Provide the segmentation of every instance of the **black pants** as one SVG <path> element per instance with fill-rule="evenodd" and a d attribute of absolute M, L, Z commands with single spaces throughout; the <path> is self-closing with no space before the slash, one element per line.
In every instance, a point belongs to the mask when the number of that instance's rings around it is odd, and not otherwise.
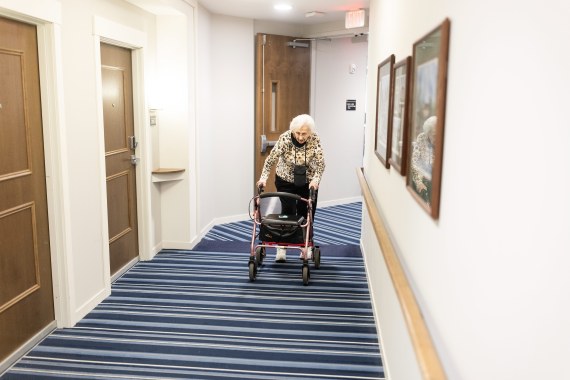
<path fill-rule="evenodd" d="M 275 178 L 275 185 L 278 192 L 285 192 L 295 194 L 309 200 L 310 193 L 309 184 L 301 187 L 297 187 L 292 183 L 286 181 L 276 175 Z M 280 200 L 282 209 L 281 214 L 294 214 L 303 216 L 307 216 L 307 203 L 302 201 L 297 202 L 295 199 L 281 197 Z M 313 203 L 312 214 L 312 219 L 314 220 L 315 213 L 317 205 L 318 191 L 317 189 L 315 192 L 315 199 Z"/>

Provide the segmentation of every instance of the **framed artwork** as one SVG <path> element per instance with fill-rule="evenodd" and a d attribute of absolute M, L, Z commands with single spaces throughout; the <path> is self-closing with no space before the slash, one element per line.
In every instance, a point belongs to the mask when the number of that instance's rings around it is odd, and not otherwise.
<path fill-rule="evenodd" d="M 392 94 L 392 87 L 393 77 L 392 73 L 395 59 L 395 56 L 392 54 L 378 65 L 377 90 L 376 120 L 375 137 L 375 153 L 385 167 L 389 169 L 389 158 L 391 151 L 391 145 L 392 103 L 393 99 Z"/>
<path fill-rule="evenodd" d="M 406 171 L 408 143 L 409 108 L 410 100 L 409 102 L 410 85 L 409 87 L 410 77 L 411 58 L 409 56 L 395 64 L 393 72 L 393 104 L 392 117 L 391 148 L 390 161 L 391 165 L 403 175 L 405 175 Z"/>
<path fill-rule="evenodd" d="M 412 88 L 409 132 L 408 155 L 408 168 L 406 180 L 406 186 L 412 195 L 433 219 L 437 219 L 439 214 L 445 113 L 448 56 L 449 46 L 450 24 L 449 19 L 445 19 L 441 24 L 414 43 L 411 74 L 412 78 Z"/>

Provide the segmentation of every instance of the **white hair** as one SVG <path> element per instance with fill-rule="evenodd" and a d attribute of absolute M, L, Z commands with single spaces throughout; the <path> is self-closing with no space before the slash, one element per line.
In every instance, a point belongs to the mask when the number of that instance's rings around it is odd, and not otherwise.
<path fill-rule="evenodd" d="M 436 116 L 432 116 L 427 119 L 426 120 L 423 125 L 423 132 L 428 133 L 435 131 L 435 129 L 437 121 L 437 117 Z"/>
<path fill-rule="evenodd" d="M 304 126 L 308 128 L 309 129 L 309 133 L 313 133 L 315 129 L 315 123 L 313 119 L 310 115 L 306 114 L 301 114 L 292 119 L 291 123 L 290 124 L 290 130 L 294 132 Z"/>

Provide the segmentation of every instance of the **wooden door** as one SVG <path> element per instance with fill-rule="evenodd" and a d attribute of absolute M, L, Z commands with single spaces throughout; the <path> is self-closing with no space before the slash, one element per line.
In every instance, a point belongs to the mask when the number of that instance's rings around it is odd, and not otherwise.
<path fill-rule="evenodd" d="M 101 57 L 105 145 L 108 217 L 110 260 L 110 274 L 114 275 L 139 256 L 138 239 L 136 196 L 135 153 L 136 144 L 134 134 L 131 50 L 107 44 L 101 44 Z"/>
<path fill-rule="evenodd" d="M 45 173 L 36 31 L 36 27 L 0 17 L 0 253 L 0 362 L 54 321 L 54 310 Z"/>
<path fill-rule="evenodd" d="M 280 134 L 289 129 L 290 122 L 297 115 L 310 113 L 310 75 L 311 67 L 310 58 L 311 50 L 309 41 L 298 41 L 306 47 L 290 45 L 297 38 L 293 37 L 265 34 L 256 34 L 256 106 L 255 129 L 255 183 L 259 178 L 266 158 L 271 150 L 271 144 L 277 140 Z M 274 182 L 274 167 L 267 183 L 267 191 L 275 191 Z"/>

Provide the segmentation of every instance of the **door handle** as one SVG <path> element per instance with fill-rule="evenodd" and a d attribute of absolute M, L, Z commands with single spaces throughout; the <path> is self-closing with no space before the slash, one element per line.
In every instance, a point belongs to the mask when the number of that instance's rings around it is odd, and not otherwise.
<path fill-rule="evenodd" d="M 272 147 L 275 145 L 277 141 L 268 141 L 266 137 L 266 135 L 261 135 L 261 153 L 265 153 L 268 147 Z"/>
<path fill-rule="evenodd" d="M 131 150 L 135 150 L 136 149 L 138 145 L 138 141 L 136 141 L 136 137 L 134 136 L 129 136 L 128 139 L 128 143 L 129 147 Z"/>
<path fill-rule="evenodd" d="M 134 154 L 130 156 L 130 160 L 132 165 L 136 166 L 140 160 L 140 158 L 137 158 Z"/>

